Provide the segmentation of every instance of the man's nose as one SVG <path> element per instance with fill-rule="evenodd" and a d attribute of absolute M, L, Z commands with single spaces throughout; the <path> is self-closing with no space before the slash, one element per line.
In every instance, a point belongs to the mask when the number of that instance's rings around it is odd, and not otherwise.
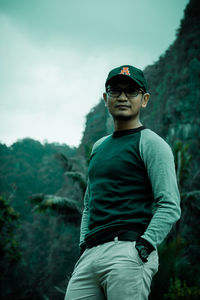
<path fill-rule="evenodd" d="M 118 95 L 118 100 L 123 101 L 127 101 L 128 99 L 124 91 L 123 90 L 119 96 Z"/>

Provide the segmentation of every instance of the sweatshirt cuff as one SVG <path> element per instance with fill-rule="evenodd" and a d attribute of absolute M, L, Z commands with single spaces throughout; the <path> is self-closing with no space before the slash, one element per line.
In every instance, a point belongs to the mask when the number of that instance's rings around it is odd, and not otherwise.
<path fill-rule="evenodd" d="M 84 243 L 83 242 L 80 246 L 80 257 L 82 255 L 86 248 L 86 244 Z"/>

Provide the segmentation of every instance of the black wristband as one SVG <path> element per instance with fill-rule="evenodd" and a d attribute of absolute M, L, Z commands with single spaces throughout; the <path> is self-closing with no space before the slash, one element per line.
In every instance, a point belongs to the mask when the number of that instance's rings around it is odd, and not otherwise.
<path fill-rule="evenodd" d="M 146 240 L 142 238 L 141 238 L 136 242 L 136 246 L 135 246 L 137 250 L 139 255 L 143 262 L 147 262 L 148 261 L 148 257 L 150 253 L 154 250 L 156 249 Z"/>
<path fill-rule="evenodd" d="M 86 248 L 86 244 L 84 243 L 83 242 L 80 246 L 80 257 L 82 255 Z"/>

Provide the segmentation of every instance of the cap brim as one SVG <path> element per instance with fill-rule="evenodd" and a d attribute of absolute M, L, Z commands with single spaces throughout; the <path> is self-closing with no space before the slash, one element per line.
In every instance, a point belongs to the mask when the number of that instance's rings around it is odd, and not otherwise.
<path fill-rule="evenodd" d="M 129 78 L 131 82 L 132 81 L 134 82 L 141 87 L 143 87 L 139 81 L 135 79 L 134 79 L 131 77 L 127 75 L 119 74 L 118 74 L 114 76 L 110 78 L 109 77 L 105 84 L 106 88 L 110 83 L 111 82 L 116 80 L 114 79 L 121 78 L 127 78 L 125 79 Z"/>

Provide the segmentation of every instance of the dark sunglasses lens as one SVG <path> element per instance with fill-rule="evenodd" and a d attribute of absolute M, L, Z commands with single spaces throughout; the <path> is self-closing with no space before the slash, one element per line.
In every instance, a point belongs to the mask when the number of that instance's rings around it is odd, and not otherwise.
<path fill-rule="evenodd" d="M 109 96 L 114 97 L 119 97 L 123 91 L 125 93 L 127 97 L 132 98 L 137 96 L 139 92 L 139 89 L 136 87 L 128 87 L 124 89 L 112 87 L 108 87 L 107 92 Z"/>
<path fill-rule="evenodd" d="M 116 97 L 118 97 L 121 93 L 122 91 L 118 89 L 110 89 L 106 92 L 108 92 L 109 96 Z"/>
<path fill-rule="evenodd" d="M 132 89 L 128 89 L 125 91 L 127 96 L 130 97 L 136 97 L 137 96 L 139 92 L 138 88 L 130 88 Z"/>

